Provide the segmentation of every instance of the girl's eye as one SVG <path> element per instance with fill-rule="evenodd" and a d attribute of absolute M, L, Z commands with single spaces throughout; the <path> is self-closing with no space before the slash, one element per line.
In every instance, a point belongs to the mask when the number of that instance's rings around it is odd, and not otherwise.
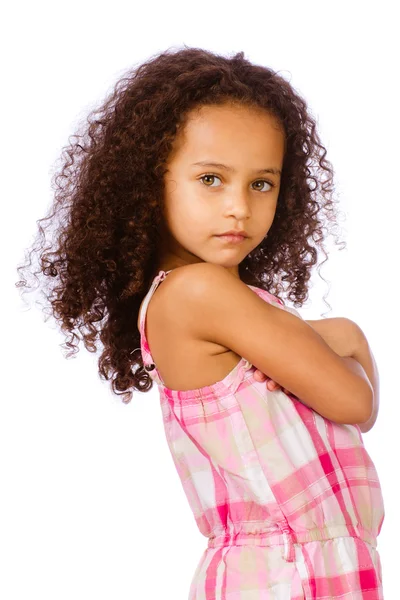
<path fill-rule="evenodd" d="M 206 179 L 207 178 L 216 179 L 220 179 L 219 177 L 214 174 L 210 174 L 207 174 L 199 178 L 200 181 L 202 181 Z M 257 181 L 253 183 L 267 183 L 271 188 L 275 187 L 275 184 L 267 180 L 257 180 Z M 206 185 L 206 187 L 216 187 L 211 185 L 210 185 Z M 268 190 L 257 190 L 260 191 L 270 191 Z"/>

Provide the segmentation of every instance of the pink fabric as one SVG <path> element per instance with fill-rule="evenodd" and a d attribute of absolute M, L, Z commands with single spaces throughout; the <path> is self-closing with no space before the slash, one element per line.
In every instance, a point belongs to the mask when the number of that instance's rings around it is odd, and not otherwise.
<path fill-rule="evenodd" d="M 173 390 L 165 386 L 154 363 L 145 334 L 145 318 L 148 304 L 156 288 L 169 272 L 161 271 L 155 278 L 143 304 L 140 319 L 141 348 L 144 365 L 150 367 L 149 374 L 158 386 L 166 438 L 176 468 L 199 530 L 209 541 L 193 575 L 188 598 L 192 600 L 383 600 L 381 562 L 376 546 L 384 518 L 384 505 L 379 479 L 374 465 L 364 446 L 358 425 L 336 424 L 306 406 L 295 396 L 279 390 L 272 392 L 252 377 L 256 368 L 243 357 L 223 380 L 202 388 L 185 391 Z M 261 298 L 301 317 L 295 309 L 287 307 L 277 298 L 257 287 L 249 286 Z"/>

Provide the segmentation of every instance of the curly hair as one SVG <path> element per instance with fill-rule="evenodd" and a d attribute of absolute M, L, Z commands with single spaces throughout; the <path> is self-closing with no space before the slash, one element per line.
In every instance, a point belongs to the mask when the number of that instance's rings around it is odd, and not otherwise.
<path fill-rule="evenodd" d="M 81 333 L 86 350 L 95 353 L 97 337 L 104 346 L 98 361 L 100 378 L 111 381 L 112 392 L 123 397 L 123 402 L 130 402 L 133 390 L 146 392 L 152 388 L 153 381 L 143 366 L 137 322 L 139 307 L 154 277 L 161 239 L 160 233 L 163 223 L 163 179 L 174 138 L 191 110 L 202 106 L 232 103 L 247 107 L 260 107 L 278 119 L 284 128 L 285 146 L 281 183 L 275 216 L 267 237 L 239 265 L 239 276 L 244 282 L 268 291 L 282 300 L 282 293 L 299 308 L 308 298 L 308 283 L 318 255 L 316 245 L 327 256 L 323 244 L 325 226 L 320 217 L 323 210 L 327 222 L 335 223 L 334 200 L 332 196 L 333 171 L 316 131 L 316 123 L 305 102 L 287 81 L 270 68 L 253 64 L 244 58 L 242 51 L 229 58 L 202 49 L 184 47 L 174 52 L 168 50 L 129 70 L 116 84 L 101 106 L 92 110 L 61 152 L 61 164 L 51 180 L 55 198 L 45 218 L 37 220 L 38 232 L 25 264 L 16 269 L 27 271 L 32 264 L 32 253 L 37 251 L 40 261 L 35 275 L 44 274 L 44 295 L 50 306 L 50 311 L 66 335 L 67 358 L 78 352 L 77 341 Z M 54 235 L 46 248 L 43 222 L 48 220 Z M 14 285 L 26 287 L 27 280 L 23 277 Z"/>

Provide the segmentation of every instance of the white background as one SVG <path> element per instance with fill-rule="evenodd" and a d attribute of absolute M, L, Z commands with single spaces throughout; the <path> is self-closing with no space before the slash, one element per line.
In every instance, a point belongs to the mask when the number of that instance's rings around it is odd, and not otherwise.
<path fill-rule="evenodd" d="M 51 169 L 79 120 L 103 100 L 124 71 L 166 49 L 183 46 L 202 47 L 226 55 L 243 50 L 247 59 L 280 71 L 303 96 L 318 121 L 318 131 L 335 170 L 335 181 L 346 220 L 341 224 L 347 249 L 340 252 L 328 237 L 330 257 L 321 270 L 325 283 L 315 270 L 308 304 L 298 310 L 305 319 L 345 316 L 355 320 L 366 334 L 378 363 L 381 385 L 381 410 L 374 428 L 363 436 L 366 447 L 377 468 L 385 498 L 386 517 L 378 543 L 383 569 L 385 600 L 398 599 L 399 481 L 399 349 L 398 286 L 399 146 L 398 58 L 395 2 L 245 2 L 210 2 L 126 3 L 115 1 L 106 4 L 70 1 L 66 3 L 23 2 L 10 4 L 2 20 L 2 101 L 1 185 L 3 216 L 1 242 L 2 272 L 2 336 L 3 368 L 0 425 L 0 553 L 0 597 L 5 600 L 77 600 L 186 599 L 194 571 L 207 541 L 198 531 L 170 455 L 164 435 L 157 388 L 146 394 L 136 392 L 128 406 L 111 393 L 110 384 L 97 377 L 97 356 L 88 353 L 81 344 L 77 358 L 67 361 L 60 345 L 65 340 L 52 320 L 46 322 L 38 305 L 27 311 L 14 284 L 18 279 L 17 267 L 36 233 L 36 221 L 45 214 L 52 199 L 50 187 Z M 332 310 L 323 302 L 325 294 Z"/>

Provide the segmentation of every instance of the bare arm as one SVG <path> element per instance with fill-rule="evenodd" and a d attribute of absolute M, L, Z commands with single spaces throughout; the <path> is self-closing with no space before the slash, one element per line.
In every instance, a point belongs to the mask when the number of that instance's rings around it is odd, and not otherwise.
<path fill-rule="evenodd" d="M 355 359 L 363 368 L 372 386 L 374 398 L 373 401 L 373 407 L 371 415 L 368 420 L 363 423 L 359 423 L 359 427 L 363 433 L 368 432 L 374 425 L 376 421 L 379 409 L 379 375 L 377 365 L 366 337 L 363 335 L 360 342 L 353 355 Z"/>
<path fill-rule="evenodd" d="M 365 335 L 357 324 L 349 319 L 343 318 L 331 318 L 327 319 L 306 321 L 324 340 L 338 355 L 347 360 L 347 365 L 368 380 L 373 391 L 373 407 L 371 415 L 368 420 L 363 423 L 359 423 L 359 427 L 363 433 L 367 432 L 372 428 L 376 421 L 379 409 L 379 375 L 375 359 Z"/>
<path fill-rule="evenodd" d="M 323 339 L 336 354 L 343 358 L 350 357 L 354 357 L 354 353 L 360 342 L 360 328 L 351 320 L 344 317 L 334 317 L 325 319 L 313 320 L 305 320 L 305 322 L 313 328 Z"/>
<path fill-rule="evenodd" d="M 216 343 L 230 349 L 286 388 L 321 415 L 338 423 L 358 423 L 366 420 L 371 413 L 373 391 L 364 374 L 354 370 L 302 319 L 265 301 L 252 291 L 240 280 L 232 276 L 225 268 L 209 263 L 197 263 L 182 267 L 171 273 L 164 288 L 165 296 L 164 308 L 167 315 L 179 311 L 181 324 L 193 339 Z"/>

